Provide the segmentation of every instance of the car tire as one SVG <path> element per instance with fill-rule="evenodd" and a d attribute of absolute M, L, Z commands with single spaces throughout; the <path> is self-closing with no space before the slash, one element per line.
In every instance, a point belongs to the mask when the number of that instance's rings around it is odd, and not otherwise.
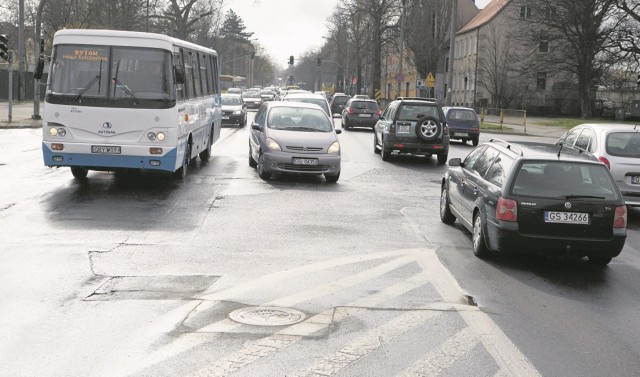
<path fill-rule="evenodd" d="M 448 153 L 443 153 L 445 154 L 437 154 L 437 160 L 438 164 L 445 164 L 447 161 L 448 157 Z"/>
<path fill-rule="evenodd" d="M 418 138 L 424 141 L 432 141 L 436 139 L 440 133 L 441 129 L 440 121 L 436 118 L 431 116 L 426 116 L 419 118 L 416 124 L 415 131 Z"/>
<path fill-rule="evenodd" d="M 472 140 L 472 145 L 475 146 L 473 147 L 478 146 L 479 142 L 479 137 L 474 138 Z"/>
<path fill-rule="evenodd" d="M 373 151 L 375 154 L 379 154 L 382 152 L 378 149 L 377 144 L 377 137 L 374 130 L 373 147 Z"/>
<path fill-rule="evenodd" d="M 479 258 L 484 259 L 490 256 L 490 252 L 486 245 L 485 241 L 484 232 L 484 226 L 482 220 L 482 216 L 479 210 L 474 217 L 473 225 L 472 238 L 472 247 L 474 255 Z"/>
<path fill-rule="evenodd" d="M 382 161 L 389 161 L 391 158 L 391 149 L 387 148 L 384 146 L 384 142 L 382 140 L 381 145 L 381 149 L 380 153 L 381 155 Z"/>
<path fill-rule="evenodd" d="M 271 178 L 272 174 L 272 173 L 265 170 L 264 163 L 264 156 L 265 155 L 261 154 L 257 165 L 257 169 L 259 177 L 264 180 L 267 181 Z"/>
<path fill-rule="evenodd" d="M 250 144 L 249 146 L 249 152 L 248 159 L 248 163 L 251 168 L 255 168 L 257 167 L 257 163 L 254 159 L 252 155 L 252 149 Z"/>
<path fill-rule="evenodd" d="M 601 257 L 589 256 L 588 259 L 589 263 L 595 266 L 604 266 L 608 265 L 611 261 L 613 257 Z"/>
<path fill-rule="evenodd" d="M 346 118 L 343 118 L 342 127 L 345 130 L 349 130 L 349 126 L 350 127 L 347 121 L 346 122 Z"/>
<path fill-rule="evenodd" d="M 338 173 L 334 174 L 325 174 L 325 178 L 327 182 L 332 183 L 336 183 L 338 180 L 340 176 L 340 170 Z"/>
<path fill-rule="evenodd" d="M 449 225 L 453 224 L 456 220 L 456 218 L 450 210 L 450 203 L 448 198 L 448 194 L 447 190 L 446 185 L 443 185 L 441 192 L 440 205 L 440 217 L 442 222 Z"/>
<path fill-rule="evenodd" d="M 72 167 L 71 168 L 71 172 L 74 178 L 79 179 L 84 179 L 87 177 L 88 173 L 88 169 L 84 167 L 78 167 L 74 166 Z"/>

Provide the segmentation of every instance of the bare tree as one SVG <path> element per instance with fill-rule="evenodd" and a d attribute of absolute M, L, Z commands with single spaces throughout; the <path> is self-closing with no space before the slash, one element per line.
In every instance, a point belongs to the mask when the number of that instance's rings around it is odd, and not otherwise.
<path fill-rule="evenodd" d="M 216 12 L 214 5 L 208 3 L 204 0 L 169 0 L 161 15 L 155 15 L 154 17 L 166 22 L 171 31 L 171 34 L 178 38 L 186 40 L 192 40 L 195 26 L 200 20 L 212 15 Z M 197 8 L 198 2 L 203 3 L 201 8 Z"/>
<path fill-rule="evenodd" d="M 620 24 L 613 19 L 616 0 L 538 0 L 534 2 L 527 0 L 517 0 L 513 3 L 520 8 L 520 23 L 523 27 L 519 36 L 521 43 L 530 47 L 532 68 L 542 72 L 566 72 L 576 79 L 582 118 L 591 117 L 595 88 L 604 67 L 609 62 L 603 61 L 606 52 L 611 47 L 610 40 Z M 549 53 L 537 54 L 542 43 L 548 44 Z"/>
<path fill-rule="evenodd" d="M 614 44 L 619 52 L 619 56 L 623 59 L 635 62 L 637 66 L 640 62 L 640 3 L 636 0 L 616 0 L 615 2 L 617 7 L 621 12 L 616 16 L 620 25 L 615 33 Z"/>

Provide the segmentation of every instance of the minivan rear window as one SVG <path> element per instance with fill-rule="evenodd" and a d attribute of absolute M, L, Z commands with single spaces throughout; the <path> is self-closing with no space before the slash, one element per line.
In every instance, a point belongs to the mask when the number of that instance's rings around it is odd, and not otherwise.
<path fill-rule="evenodd" d="M 620 157 L 640 158 L 640 136 L 639 132 L 616 132 L 608 135 L 606 141 L 606 150 L 609 155 Z"/>
<path fill-rule="evenodd" d="M 543 198 L 562 198 L 583 196 L 588 197 L 595 197 L 607 200 L 619 200 L 620 196 L 614 182 L 604 164 L 588 164 L 577 162 L 555 161 L 524 161 L 520 167 L 511 189 L 512 195 Z"/>

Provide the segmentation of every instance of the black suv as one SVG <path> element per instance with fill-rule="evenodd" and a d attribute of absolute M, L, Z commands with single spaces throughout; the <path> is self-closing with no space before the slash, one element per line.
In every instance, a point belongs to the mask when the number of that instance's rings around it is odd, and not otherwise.
<path fill-rule="evenodd" d="M 430 156 L 435 153 L 439 164 L 443 164 L 447 161 L 450 137 L 444 114 L 441 107 L 436 100 L 425 98 L 404 98 L 400 97 L 389 104 L 374 127 L 374 152 L 381 154 L 383 161 L 388 161 L 392 152 L 405 153 Z"/>
<path fill-rule="evenodd" d="M 334 94 L 330 102 L 331 113 L 334 114 L 340 114 L 341 116 L 343 109 L 344 109 L 346 104 L 351 98 L 352 97 L 343 93 L 337 93 L 335 94 Z"/>
<path fill-rule="evenodd" d="M 563 257 L 567 256 L 588 257 L 590 262 L 597 265 L 606 265 L 621 252 L 626 239 L 627 209 L 620 193 L 606 166 L 588 154 L 560 146 L 537 143 L 510 143 L 496 138 L 473 149 L 465 159 L 455 158 L 449 161 L 450 169 L 444 174 L 441 185 L 440 218 L 445 224 L 453 224 L 457 218 L 472 234 L 473 254 L 482 258 L 491 255 L 492 251 L 521 252 Z"/>

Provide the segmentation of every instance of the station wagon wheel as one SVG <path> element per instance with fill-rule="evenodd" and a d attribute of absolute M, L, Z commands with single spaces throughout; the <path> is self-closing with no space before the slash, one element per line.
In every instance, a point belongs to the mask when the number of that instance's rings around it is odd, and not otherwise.
<path fill-rule="evenodd" d="M 419 138 L 425 141 L 431 141 L 437 138 L 437 137 L 440 132 L 440 122 L 437 118 L 429 116 L 425 116 L 420 118 L 419 118 L 415 128 L 416 134 Z"/>
<path fill-rule="evenodd" d="M 255 168 L 257 167 L 257 163 L 254 159 L 252 155 L 252 150 L 251 143 L 249 143 L 249 153 L 248 158 L 249 166 L 253 168 Z"/>
<path fill-rule="evenodd" d="M 440 217 L 442 222 L 449 225 L 453 224 L 457 218 L 451 213 L 449 205 L 450 205 L 449 201 L 448 196 L 446 185 L 443 185 L 441 190 L 440 207 Z"/>
<path fill-rule="evenodd" d="M 88 173 L 88 169 L 87 169 L 84 167 L 80 167 L 73 166 L 71 169 L 72 175 L 77 179 L 84 179 L 87 177 Z"/>
<path fill-rule="evenodd" d="M 482 259 L 489 257 L 490 253 L 485 243 L 483 225 L 481 215 L 479 210 L 474 217 L 472 237 L 473 251 L 474 255 Z"/>
<path fill-rule="evenodd" d="M 263 154 L 260 154 L 259 159 L 257 166 L 257 168 L 258 174 L 260 178 L 266 181 L 270 179 L 272 174 L 271 172 L 267 172 L 264 167 L 265 159 Z"/>

